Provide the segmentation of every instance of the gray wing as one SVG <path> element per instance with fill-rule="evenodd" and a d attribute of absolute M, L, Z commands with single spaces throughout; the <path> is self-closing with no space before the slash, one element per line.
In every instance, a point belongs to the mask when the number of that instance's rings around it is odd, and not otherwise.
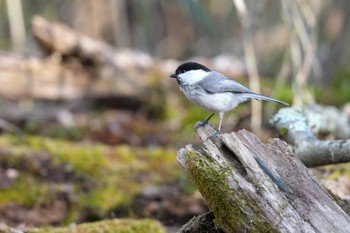
<path fill-rule="evenodd" d="M 211 94 L 217 93 L 230 92 L 238 94 L 241 94 L 241 97 L 258 99 L 259 100 L 274 101 L 285 105 L 289 105 L 288 103 L 266 96 L 258 94 L 252 91 L 246 87 L 228 78 L 220 73 L 213 71 L 211 72 L 198 83 L 199 87 L 200 86 L 206 91 Z"/>
<path fill-rule="evenodd" d="M 228 78 L 220 73 L 213 71 L 197 83 L 203 88 L 203 89 L 209 93 L 213 94 L 216 93 L 230 92 L 237 93 L 255 93 L 251 91 L 251 90 L 236 82 Z"/>

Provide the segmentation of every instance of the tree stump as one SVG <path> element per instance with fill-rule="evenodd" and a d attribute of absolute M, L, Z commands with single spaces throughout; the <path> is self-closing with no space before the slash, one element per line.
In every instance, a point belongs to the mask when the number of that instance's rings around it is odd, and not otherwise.
<path fill-rule="evenodd" d="M 207 125 L 196 130 L 202 142 L 202 148 L 194 149 L 190 144 L 179 150 L 177 154 L 177 160 L 206 200 L 209 207 L 214 214 L 216 227 L 226 232 L 332 232 L 350 232 L 350 218 L 335 202 L 325 189 L 318 182 L 304 165 L 290 150 L 286 143 L 278 139 L 272 139 L 266 144 L 261 143 L 256 136 L 245 130 L 220 135 L 213 141 L 206 138 L 214 132 L 213 126 Z M 185 232 L 191 232 L 187 224 Z"/>

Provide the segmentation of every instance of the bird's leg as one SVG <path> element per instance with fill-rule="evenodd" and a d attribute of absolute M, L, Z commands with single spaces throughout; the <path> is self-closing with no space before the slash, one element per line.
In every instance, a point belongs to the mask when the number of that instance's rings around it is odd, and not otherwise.
<path fill-rule="evenodd" d="M 196 130 L 200 127 L 204 126 L 209 123 L 209 121 L 212 117 L 213 115 L 214 117 L 215 113 L 212 113 L 211 115 L 202 122 L 197 122 L 195 126 L 195 130 Z"/>
<path fill-rule="evenodd" d="M 215 114 L 216 113 L 212 113 L 211 115 L 204 120 L 201 124 L 201 126 L 203 126 L 209 123 L 209 121 Z"/>
<path fill-rule="evenodd" d="M 213 140 L 214 139 L 221 133 L 221 127 L 224 114 L 225 113 L 219 113 L 220 120 L 218 129 L 215 133 L 210 136 L 209 135 L 209 139 Z"/>

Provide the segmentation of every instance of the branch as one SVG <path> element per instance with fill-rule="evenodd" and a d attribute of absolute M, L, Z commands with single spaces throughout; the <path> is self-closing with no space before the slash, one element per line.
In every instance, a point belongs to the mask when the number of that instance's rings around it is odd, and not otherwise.
<path fill-rule="evenodd" d="M 177 157 L 180 164 L 206 200 L 215 217 L 215 226 L 226 232 L 350 232 L 350 219 L 333 200 L 326 191 L 315 179 L 308 169 L 294 155 L 289 149 L 287 144 L 278 139 L 273 139 L 267 144 L 262 144 L 257 137 L 245 130 L 221 135 L 213 141 L 207 139 L 215 130 L 208 125 L 197 130 L 203 144 L 202 150 L 196 150 L 190 145 L 178 150 Z"/>
<path fill-rule="evenodd" d="M 280 109 L 278 113 L 270 120 L 272 124 L 288 142 L 294 146 L 294 150 L 299 159 L 308 167 L 312 167 L 330 164 L 348 162 L 350 161 L 350 140 L 328 140 L 322 141 L 316 138 L 315 133 L 326 131 L 332 131 L 336 129 L 343 128 L 339 134 L 342 136 L 346 136 L 350 131 L 346 116 L 342 116 L 339 114 L 335 114 L 336 112 L 333 108 L 317 106 L 311 106 L 304 109 L 297 107 L 286 108 Z M 333 119 L 335 122 L 340 121 L 337 124 L 331 123 Z"/>

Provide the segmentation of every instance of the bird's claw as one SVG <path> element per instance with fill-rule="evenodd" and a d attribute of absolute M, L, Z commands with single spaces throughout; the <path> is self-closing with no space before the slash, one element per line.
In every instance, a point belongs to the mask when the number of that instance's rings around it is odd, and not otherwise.
<path fill-rule="evenodd" d="M 208 139 L 213 140 L 220 134 L 222 133 L 220 132 L 222 131 L 218 130 L 210 136 L 209 135 Z"/>

